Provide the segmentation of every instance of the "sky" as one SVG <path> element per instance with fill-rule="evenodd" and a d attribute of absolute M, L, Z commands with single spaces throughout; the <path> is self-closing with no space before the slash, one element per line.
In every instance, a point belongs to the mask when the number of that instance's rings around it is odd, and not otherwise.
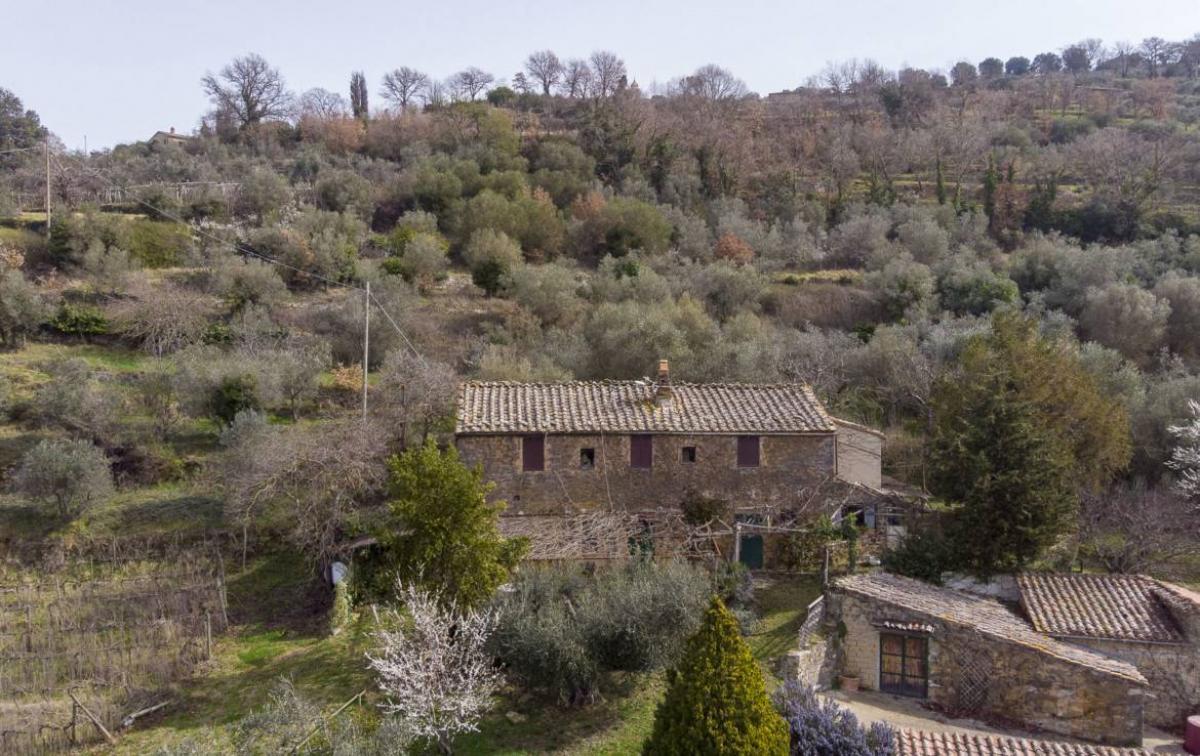
<path fill-rule="evenodd" d="M 318 86 L 345 93 L 352 70 L 366 72 L 373 107 L 383 104 L 377 93 L 382 73 L 405 64 L 441 78 L 472 64 L 508 80 L 519 69 L 529 52 L 550 47 L 562 58 L 584 57 L 597 48 L 613 50 L 625 60 L 631 76 L 646 90 L 712 62 L 730 69 L 759 94 L 796 87 L 832 60 L 871 57 L 891 69 L 905 66 L 948 69 L 954 62 L 1053 51 L 1084 38 L 1137 41 L 1150 35 L 1179 40 L 1200 32 L 1200 0 L 1004 0 L 997 2 L 854 0 L 815 2 L 808 0 L 603 0 L 465 0 L 419 3 L 402 0 L 202 0 L 38 0 L 0 0 L 0 86 L 14 91 L 70 149 L 96 149 L 145 139 L 159 129 L 192 132 L 209 106 L 199 79 L 237 56 L 256 51 L 280 69 L 292 91 Z"/>

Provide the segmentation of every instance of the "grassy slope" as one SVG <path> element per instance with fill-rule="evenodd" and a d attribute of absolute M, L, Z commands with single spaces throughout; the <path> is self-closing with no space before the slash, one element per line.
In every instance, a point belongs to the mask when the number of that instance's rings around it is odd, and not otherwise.
<path fill-rule="evenodd" d="M 320 627 L 288 610 L 303 602 L 304 585 L 295 580 L 304 568 L 292 560 L 280 558 L 257 561 L 230 582 L 233 605 L 254 606 L 254 614 L 218 643 L 214 663 L 180 687 L 172 712 L 126 735 L 114 752 L 122 754 L 149 753 L 159 746 L 198 736 L 228 747 L 228 727 L 244 713 L 264 703 L 274 681 L 285 675 L 329 712 L 371 683 L 362 661 L 369 639 L 354 628 L 335 638 L 325 637 Z M 566 708 L 509 690 L 482 724 L 481 731 L 456 740 L 455 753 L 508 755 L 548 753 L 575 754 L 636 754 L 653 726 L 654 711 L 665 687 L 662 673 L 624 676 L 614 681 L 602 701 L 583 708 Z M 773 660 L 792 648 L 805 608 L 819 590 L 814 578 L 783 576 L 770 579 L 756 595 L 762 617 L 748 641 L 773 686 Z M 290 618 L 300 624 L 289 627 L 262 621 L 271 616 Z M 505 715 L 514 710 L 526 719 L 514 724 Z M 379 700 L 373 693 L 367 704 Z"/>

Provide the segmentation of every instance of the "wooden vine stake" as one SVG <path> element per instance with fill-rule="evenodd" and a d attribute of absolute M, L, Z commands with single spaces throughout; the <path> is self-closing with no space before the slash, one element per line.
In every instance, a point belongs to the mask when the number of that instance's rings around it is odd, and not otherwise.
<path fill-rule="evenodd" d="M 100 731 L 107 741 L 111 744 L 116 744 L 116 739 L 96 716 L 83 704 L 77 698 L 73 690 L 69 690 L 68 694 L 74 705 L 86 715 Z"/>

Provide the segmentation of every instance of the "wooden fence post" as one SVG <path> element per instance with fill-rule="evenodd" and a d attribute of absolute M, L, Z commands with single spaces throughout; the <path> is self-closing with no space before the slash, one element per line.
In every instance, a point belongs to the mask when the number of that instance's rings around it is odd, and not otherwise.
<path fill-rule="evenodd" d="M 205 610 L 206 652 L 206 659 L 212 659 L 212 639 L 211 618 L 211 614 L 209 610 Z"/>

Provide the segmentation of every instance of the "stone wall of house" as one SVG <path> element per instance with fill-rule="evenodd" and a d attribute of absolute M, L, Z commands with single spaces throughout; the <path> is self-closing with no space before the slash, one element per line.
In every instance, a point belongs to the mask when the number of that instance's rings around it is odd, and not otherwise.
<path fill-rule="evenodd" d="M 654 435 L 652 469 L 631 468 L 629 435 L 546 435 L 544 471 L 523 472 L 520 435 L 461 435 L 455 440 L 464 463 L 482 465 L 485 479 L 496 483 L 491 497 L 509 502 L 509 514 L 567 514 L 609 504 L 634 512 L 679 506 L 689 491 L 726 500 L 737 509 L 793 501 L 800 489 L 835 476 L 835 434 L 761 436 L 760 466 L 753 468 L 737 468 L 737 436 L 713 435 Z M 586 469 L 581 466 L 581 449 L 594 449 L 594 468 Z M 683 461 L 682 447 L 695 447 L 695 462 Z"/>
<path fill-rule="evenodd" d="M 840 645 L 838 674 L 858 676 L 861 688 L 879 690 L 879 629 L 873 624 L 881 620 L 925 623 L 935 629 L 928 637 L 928 698 L 933 704 L 951 713 L 990 716 L 1049 732 L 1116 745 L 1141 745 L 1144 686 L 1009 642 L 917 612 L 835 591 L 827 599 L 827 631 Z"/>
<path fill-rule="evenodd" d="M 1191 645 L 1155 644 L 1072 638 L 1064 641 L 1128 662 L 1138 668 L 1150 683 L 1145 702 L 1145 720 L 1148 724 L 1171 731 L 1182 730 L 1187 717 L 1200 711 L 1200 648 Z"/>
<path fill-rule="evenodd" d="M 838 478 L 843 480 L 868 486 L 878 490 L 882 485 L 881 463 L 883 439 L 878 433 L 845 421 L 836 420 Z"/>

